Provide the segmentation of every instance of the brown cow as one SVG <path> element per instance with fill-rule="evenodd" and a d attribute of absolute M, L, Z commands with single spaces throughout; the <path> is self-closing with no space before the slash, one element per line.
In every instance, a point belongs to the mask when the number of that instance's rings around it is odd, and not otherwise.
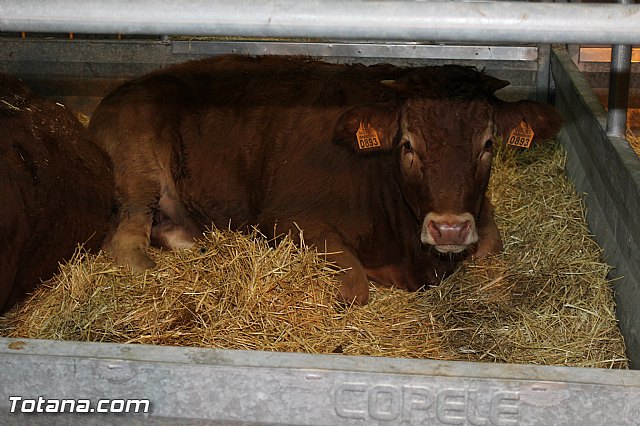
<path fill-rule="evenodd" d="M 473 252 L 478 256 L 501 250 L 501 240 L 485 193 L 490 171 L 494 137 L 504 135 L 525 120 L 541 139 L 556 135 L 562 120 L 551 106 L 529 101 L 505 103 L 492 96 L 494 91 L 509 84 L 464 66 L 405 68 L 390 66 L 334 65 L 299 57 L 249 57 L 225 56 L 172 66 L 130 82 L 104 99 L 94 114 L 90 129 L 112 158 L 121 206 L 118 228 L 106 247 L 117 261 L 139 271 L 155 266 L 146 251 L 150 243 L 172 249 L 190 246 L 206 226 L 242 228 L 256 225 L 267 235 L 303 229 L 305 241 L 335 254 L 334 261 L 344 269 L 340 299 L 360 303 L 368 301 L 369 278 L 383 285 L 412 290 L 438 282 L 454 268 L 455 261 Z"/>
<path fill-rule="evenodd" d="M 86 249 L 98 249 L 109 227 L 109 219 L 113 213 L 115 186 L 108 156 L 98 147 L 89 141 L 88 134 L 73 114 L 62 106 L 36 96 L 22 83 L 11 77 L 0 74 L 0 192 L 0 312 L 7 309 L 38 284 L 41 279 L 48 279 L 56 272 L 59 262 L 70 259 L 79 243 L 85 243 Z"/>

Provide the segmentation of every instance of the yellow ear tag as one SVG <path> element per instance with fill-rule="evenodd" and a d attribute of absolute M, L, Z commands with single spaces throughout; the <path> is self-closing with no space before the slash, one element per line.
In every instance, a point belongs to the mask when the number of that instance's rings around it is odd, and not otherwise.
<path fill-rule="evenodd" d="M 359 149 L 361 150 L 379 147 L 381 146 L 377 133 L 369 124 L 365 127 L 362 121 L 360 121 L 359 128 L 356 133 Z"/>
<path fill-rule="evenodd" d="M 526 148 L 530 147 L 534 134 L 534 133 L 530 126 L 522 120 L 518 127 L 517 127 L 511 131 L 507 144 L 509 145 Z"/>

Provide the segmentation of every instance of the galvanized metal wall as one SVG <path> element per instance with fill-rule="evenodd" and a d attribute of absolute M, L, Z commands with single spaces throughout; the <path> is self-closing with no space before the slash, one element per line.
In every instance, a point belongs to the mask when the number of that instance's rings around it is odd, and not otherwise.
<path fill-rule="evenodd" d="M 586 194 L 587 217 L 591 229 L 604 252 L 605 260 L 615 268 L 610 275 L 616 280 L 616 291 L 617 313 L 633 368 L 640 368 L 640 277 L 640 189 L 640 160 L 625 139 L 606 135 L 606 112 L 565 50 L 555 49 L 552 58 L 552 68 L 556 81 L 556 103 L 566 121 L 564 129 L 559 139 L 568 151 L 567 172 L 575 183 L 578 191 Z"/>
<path fill-rule="evenodd" d="M 635 424 L 640 414 L 640 372 L 459 362 L 257 352 L 112 344 L 0 339 L 0 423 L 66 424 L 73 420 L 88 424 L 134 424 L 145 419 L 156 424 L 206 424 L 384 425 L 388 424 L 425 425 L 463 424 L 472 425 L 610 425 Z M 25 399 L 86 399 L 94 405 L 101 399 L 149 399 L 150 413 L 133 415 L 75 414 L 52 415 L 11 413 L 10 397 L 18 395 Z"/>
<path fill-rule="evenodd" d="M 500 94 L 512 98 L 534 97 L 541 99 L 546 96 L 550 69 L 539 64 L 548 64 L 548 49 L 545 58 L 540 58 L 538 46 L 513 46 L 443 45 L 404 43 L 385 44 L 381 43 L 295 42 L 264 41 L 182 40 L 125 40 L 59 39 L 0 37 L 0 71 L 22 78 L 37 92 L 66 104 L 75 110 L 90 115 L 101 98 L 124 81 L 173 63 L 228 53 L 255 55 L 266 54 L 303 54 L 320 57 L 328 61 L 372 63 L 388 62 L 406 66 L 415 65 L 434 65 L 453 62 L 485 68 L 488 73 L 510 81 L 512 85 Z"/>

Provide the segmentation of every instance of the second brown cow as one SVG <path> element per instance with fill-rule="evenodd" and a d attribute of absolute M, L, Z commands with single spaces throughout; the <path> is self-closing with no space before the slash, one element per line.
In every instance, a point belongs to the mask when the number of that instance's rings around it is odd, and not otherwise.
<path fill-rule="evenodd" d="M 105 248 L 120 262 L 139 272 L 155 265 L 146 252 L 150 243 L 170 249 L 189 247 L 207 226 L 242 229 L 257 225 L 268 237 L 280 232 L 304 233 L 305 241 L 334 254 L 333 260 L 344 269 L 339 299 L 367 303 L 370 279 L 383 285 L 412 290 L 437 283 L 466 255 L 482 256 L 502 250 L 502 243 L 485 192 L 489 178 L 495 138 L 505 136 L 524 120 L 540 139 L 555 136 L 562 121 L 552 106 L 531 101 L 502 102 L 492 92 L 509 84 L 470 68 L 457 66 L 405 68 L 390 66 L 335 65 L 300 57 L 250 57 L 225 56 L 172 66 L 130 82 L 105 98 L 94 114 L 89 129 L 113 159 L 120 210 L 118 227 Z"/>
<path fill-rule="evenodd" d="M 91 141 L 85 129 L 70 110 L 34 93 L 22 81 L 0 73 L 0 313 L 12 307 L 43 280 L 49 279 L 58 269 L 59 263 L 70 260 L 80 243 L 88 250 L 98 250 L 110 227 L 110 221 L 114 212 L 114 182 L 109 157 Z"/>

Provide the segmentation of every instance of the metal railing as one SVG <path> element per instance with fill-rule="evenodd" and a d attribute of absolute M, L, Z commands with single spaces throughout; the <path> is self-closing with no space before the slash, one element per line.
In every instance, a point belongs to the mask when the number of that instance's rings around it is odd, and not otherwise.
<path fill-rule="evenodd" d="M 555 43 L 640 44 L 640 5 L 620 4 L 498 2 L 418 1 L 310 0 L 182 0 L 59 0 L 53 1 L 31 0 L 0 0 L 0 31 L 99 33 L 244 36 L 253 37 L 318 38 L 339 40 L 440 41 L 501 43 Z"/>

